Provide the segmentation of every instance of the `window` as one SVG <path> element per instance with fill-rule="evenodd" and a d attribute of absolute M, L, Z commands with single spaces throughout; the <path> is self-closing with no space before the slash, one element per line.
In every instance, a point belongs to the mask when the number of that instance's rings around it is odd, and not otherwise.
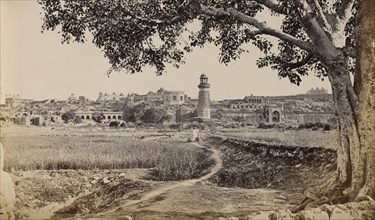
<path fill-rule="evenodd" d="M 173 96 L 173 99 L 174 101 L 177 100 L 177 96 Z"/>

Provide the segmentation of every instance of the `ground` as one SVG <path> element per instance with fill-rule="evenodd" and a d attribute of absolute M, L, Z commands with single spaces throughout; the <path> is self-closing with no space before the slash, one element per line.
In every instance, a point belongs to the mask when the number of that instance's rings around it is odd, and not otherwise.
<path fill-rule="evenodd" d="M 233 143 L 225 142 L 219 138 L 210 138 L 213 134 L 204 134 L 200 143 L 185 143 L 190 133 L 145 131 L 113 130 L 104 130 L 96 131 L 80 128 L 80 130 L 69 128 L 60 129 L 42 128 L 18 128 L 2 129 L 2 143 L 9 145 L 15 141 L 12 137 L 27 133 L 28 138 L 59 137 L 73 138 L 77 136 L 83 140 L 87 136 L 94 136 L 98 134 L 105 136 L 99 141 L 91 139 L 89 143 L 111 144 L 111 141 L 104 141 L 106 136 L 115 137 L 124 141 L 131 140 L 147 145 L 160 145 L 169 143 L 176 147 L 178 143 L 183 143 L 185 148 L 203 150 L 211 155 L 204 161 L 211 161 L 209 166 L 202 169 L 200 176 L 176 181 L 155 181 L 149 176 L 155 171 L 155 167 L 124 169 L 47 169 L 15 170 L 8 166 L 16 186 L 16 215 L 20 218 L 98 218 L 123 218 L 127 216 L 136 219 L 187 219 L 215 219 L 221 217 L 242 217 L 261 210 L 289 209 L 299 204 L 304 198 L 304 191 L 308 185 L 329 174 L 335 167 L 334 161 L 320 159 L 317 155 L 313 161 L 304 156 L 299 159 L 290 159 L 270 154 L 266 157 L 249 152 L 246 148 L 237 146 Z M 251 175 L 256 175 L 261 184 L 254 184 L 244 173 Z M 120 136 L 128 138 L 133 139 L 121 139 Z M 237 174 L 241 174 L 242 178 L 238 178 Z M 34 153 L 30 148 L 29 154 Z M 10 146 L 5 146 L 8 151 Z M 38 149 L 44 148 L 38 145 Z M 274 166 L 279 163 L 279 167 Z"/>

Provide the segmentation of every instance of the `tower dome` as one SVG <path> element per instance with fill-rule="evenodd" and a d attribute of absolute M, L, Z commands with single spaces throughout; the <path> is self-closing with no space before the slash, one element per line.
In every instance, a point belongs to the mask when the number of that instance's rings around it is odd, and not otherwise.
<path fill-rule="evenodd" d="M 200 85 L 199 83 L 198 88 L 207 88 L 207 90 L 210 86 L 210 84 L 208 82 L 208 76 L 207 78 L 206 74 L 203 73 L 200 77 Z"/>

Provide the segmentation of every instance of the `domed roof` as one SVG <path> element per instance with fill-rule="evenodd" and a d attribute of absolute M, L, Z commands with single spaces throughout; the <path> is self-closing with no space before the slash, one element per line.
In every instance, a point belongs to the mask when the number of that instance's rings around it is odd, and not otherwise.
<path fill-rule="evenodd" d="M 165 91 L 163 87 L 162 87 L 158 90 L 157 91 L 158 95 L 159 94 L 164 92 Z"/>
<path fill-rule="evenodd" d="M 208 78 L 204 72 L 200 77 L 200 79 L 205 78 L 207 79 Z"/>

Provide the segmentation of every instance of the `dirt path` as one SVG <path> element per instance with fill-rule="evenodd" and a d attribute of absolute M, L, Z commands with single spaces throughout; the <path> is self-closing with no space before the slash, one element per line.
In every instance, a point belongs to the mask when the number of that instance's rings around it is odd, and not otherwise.
<path fill-rule="evenodd" d="M 210 172 L 203 176 L 199 178 L 181 181 L 175 182 L 162 186 L 151 191 L 143 195 L 140 199 L 136 200 L 133 200 L 126 203 L 119 207 L 116 207 L 116 209 L 121 208 L 123 208 L 138 204 L 152 199 L 166 192 L 179 187 L 186 187 L 194 185 L 196 183 L 207 180 L 208 179 L 212 176 L 216 174 L 222 167 L 222 161 L 219 150 L 213 148 L 209 148 L 198 143 L 191 143 L 194 145 L 201 148 L 206 149 L 212 152 L 211 158 L 215 160 L 215 165 L 211 168 Z M 107 212 L 105 213 L 107 214 L 116 210 L 111 210 Z"/>

